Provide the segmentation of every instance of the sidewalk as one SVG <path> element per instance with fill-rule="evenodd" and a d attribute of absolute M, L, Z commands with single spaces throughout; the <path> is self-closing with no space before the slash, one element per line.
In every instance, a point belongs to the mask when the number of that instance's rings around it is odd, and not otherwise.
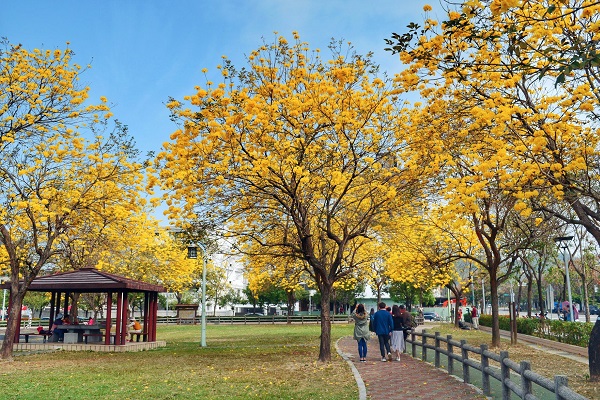
<path fill-rule="evenodd" d="M 359 387 L 360 399 L 385 400 L 400 399 L 404 400 L 411 399 L 459 399 L 463 400 L 478 399 L 487 399 L 480 390 L 471 385 L 466 384 L 454 377 L 420 360 L 414 359 L 409 354 L 403 354 L 400 361 L 382 362 L 377 339 L 371 339 L 368 343 L 367 363 L 358 362 L 358 355 L 357 342 L 350 336 L 340 339 L 337 343 L 337 349 L 344 359 L 354 366 L 353 370 Z M 366 389 L 366 397 L 363 390 Z M 364 389 L 360 389 L 364 384 Z"/>

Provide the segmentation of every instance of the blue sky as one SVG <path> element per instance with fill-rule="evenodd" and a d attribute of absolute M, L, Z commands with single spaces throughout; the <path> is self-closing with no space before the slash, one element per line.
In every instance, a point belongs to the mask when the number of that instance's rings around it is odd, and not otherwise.
<path fill-rule="evenodd" d="M 361 55 L 373 50 L 377 64 L 390 75 L 403 69 L 397 57 L 383 51 L 384 41 L 393 32 L 403 32 L 409 22 L 423 20 L 422 5 L 429 4 L 435 7 L 438 1 L 409 0 L 379 1 L 350 0 L 338 1 L 319 0 L 193 1 L 133 1 L 123 0 L 93 1 L 5 0 L 0 15 L 0 37 L 6 37 L 13 44 L 20 43 L 28 49 L 63 49 L 68 41 L 75 53 L 74 62 L 83 66 L 91 64 L 92 68 L 84 73 L 80 80 L 91 88 L 91 98 L 95 101 L 105 95 L 113 106 L 114 117 L 126 124 L 142 152 L 157 151 L 177 127 L 169 120 L 165 104 L 170 95 L 178 100 L 194 92 L 194 86 L 205 82 L 200 70 L 207 68 L 217 82 L 216 67 L 224 54 L 238 67 L 245 66 L 244 56 L 261 45 L 263 36 L 268 43 L 274 41 L 275 31 L 291 40 L 293 31 L 298 31 L 302 40 L 308 42 L 311 49 L 321 48 L 324 57 L 331 38 L 351 41 Z"/>

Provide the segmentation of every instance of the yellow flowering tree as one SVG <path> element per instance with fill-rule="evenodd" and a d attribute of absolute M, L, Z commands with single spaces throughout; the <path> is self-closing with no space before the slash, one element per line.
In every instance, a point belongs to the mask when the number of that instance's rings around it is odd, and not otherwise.
<path fill-rule="evenodd" d="M 117 220 L 138 211 L 141 203 L 142 166 L 135 161 L 136 155 L 131 140 L 118 124 L 113 130 L 107 130 L 106 123 L 111 114 L 104 98 L 98 105 L 86 105 L 88 89 L 78 83 L 80 68 L 70 62 L 71 50 L 28 51 L 19 46 L 4 45 L 0 58 L 0 241 L 7 254 L 11 288 L 7 330 L 2 344 L 0 358 L 12 358 L 12 346 L 23 298 L 31 282 L 47 262 L 61 252 L 60 238 L 84 226 L 88 229 L 99 229 L 105 220 Z M 89 134 L 85 139 L 80 132 L 85 130 Z"/>
<path fill-rule="evenodd" d="M 105 242 L 97 256 L 97 265 L 98 269 L 111 273 L 125 276 L 129 278 L 162 285 L 170 292 L 176 293 L 177 298 L 181 299 L 181 293 L 190 289 L 195 289 L 197 281 L 201 275 L 202 263 L 195 259 L 188 258 L 187 249 L 187 244 L 183 243 L 168 230 L 160 227 L 156 221 L 149 218 L 144 212 L 128 219 L 125 227 L 107 237 Z"/>
<path fill-rule="evenodd" d="M 471 250 L 473 246 L 470 242 L 475 240 L 468 227 L 463 227 L 461 231 L 457 225 L 452 226 L 440 220 L 445 210 L 437 208 L 423 207 L 418 215 L 403 218 L 396 221 L 395 228 L 391 235 L 385 239 L 390 249 L 386 262 L 388 266 L 386 273 L 395 282 L 407 284 L 422 291 L 441 286 L 448 288 L 454 295 L 456 299 L 460 299 L 471 283 L 469 279 L 469 272 L 462 260 L 469 256 L 473 256 Z M 458 317 L 454 322 L 458 327 Z"/>
<path fill-rule="evenodd" d="M 272 44 L 265 44 L 247 57 L 248 67 L 237 72 L 227 59 L 221 69 L 225 81 L 216 85 L 209 81 L 182 101 L 172 100 L 168 105 L 175 119 L 182 121 L 181 129 L 173 133 L 163 152 L 158 155 L 159 175 L 154 182 L 168 191 L 169 215 L 178 219 L 209 218 L 228 236 L 261 246 L 265 254 L 287 255 L 302 260 L 321 295 L 321 340 L 319 360 L 326 361 L 331 357 L 329 306 L 334 284 L 350 275 L 359 261 L 355 256 L 360 249 L 360 243 L 370 236 L 376 223 L 401 210 L 401 204 L 409 197 L 414 179 L 401 160 L 401 153 L 408 139 L 398 127 L 401 122 L 399 99 L 391 93 L 390 82 L 384 77 L 378 77 L 369 57 L 354 54 L 351 48 L 332 45 L 333 59 L 324 62 L 317 50 L 312 53 L 296 34 L 292 44 L 281 36 Z M 282 235 L 270 235 L 271 230 L 279 231 Z"/>
<path fill-rule="evenodd" d="M 509 234 L 524 238 L 536 236 L 536 225 L 549 216 L 560 218 L 565 222 L 582 224 L 599 241 L 597 168 L 598 134 L 597 123 L 598 97 L 593 88 L 597 85 L 597 42 L 598 4 L 584 1 L 563 1 L 475 0 L 466 1 L 449 11 L 445 21 L 425 20 L 423 26 L 413 24 L 405 35 L 395 35 L 390 41 L 392 48 L 408 66 L 398 77 L 406 90 L 418 90 L 427 101 L 426 116 L 420 124 L 426 135 L 436 134 L 420 154 L 432 162 L 432 169 L 453 168 L 453 174 L 446 174 L 445 188 L 449 211 L 470 217 L 487 259 L 486 267 L 493 282 L 500 278 L 494 273 L 503 263 L 510 267 L 523 244 L 513 240 L 511 246 L 501 246 L 501 242 L 509 244 Z M 499 334 L 493 334 L 493 345 L 499 344 Z M 563 205 L 568 205 L 577 217 L 572 217 Z M 427 147 L 436 149 L 435 154 L 427 154 Z M 435 131 L 427 128 L 431 122 L 436 126 Z"/>

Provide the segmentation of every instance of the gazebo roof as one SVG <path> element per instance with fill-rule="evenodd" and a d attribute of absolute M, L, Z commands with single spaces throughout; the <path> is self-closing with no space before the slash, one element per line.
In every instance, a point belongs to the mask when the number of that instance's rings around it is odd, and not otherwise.
<path fill-rule="evenodd" d="M 54 274 L 35 278 L 29 287 L 28 291 L 54 292 L 58 291 L 67 292 L 102 293 L 110 291 L 158 292 L 166 292 L 163 286 L 151 284 L 100 271 L 93 268 L 84 268 L 74 271 Z M 10 288 L 10 283 L 5 283 L 2 287 Z"/>

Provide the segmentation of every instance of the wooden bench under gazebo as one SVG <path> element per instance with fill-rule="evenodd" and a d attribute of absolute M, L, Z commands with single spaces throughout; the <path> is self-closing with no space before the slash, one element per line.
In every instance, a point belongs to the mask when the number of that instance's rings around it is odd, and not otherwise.
<path fill-rule="evenodd" d="M 90 336 L 97 336 L 100 341 L 88 344 L 84 344 L 82 339 L 73 344 L 59 343 L 18 343 L 21 335 L 20 321 L 14 339 L 16 350 L 23 350 L 36 348 L 40 346 L 54 346 L 59 345 L 66 350 L 130 351 L 131 350 L 142 350 L 166 345 L 165 341 L 157 341 L 156 334 L 158 303 L 158 293 L 166 291 L 162 286 L 147 283 L 100 271 L 93 268 L 83 268 L 79 270 L 38 277 L 32 281 L 28 291 L 45 292 L 51 293 L 50 315 L 48 329 L 50 329 L 55 318 L 59 313 L 68 314 L 69 306 L 69 294 L 74 293 L 94 293 L 106 294 L 107 301 L 106 308 L 106 323 L 103 327 L 104 331 L 101 336 L 96 333 L 82 333 L 87 340 Z M 143 342 L 127 342 L 127 332 L 129 303 L 128 298 L 128 293 L 144 293 L 144 303 L 142 309 L 142 321 Z M 116 295 L 116 313 L 113 319 L 112 306 L 112 296 Z M 2 285 L 5 289 L 10 289 L 9 283 Z M 111 332 L 111 326 L 115 326 L 115 332 Z"/>

